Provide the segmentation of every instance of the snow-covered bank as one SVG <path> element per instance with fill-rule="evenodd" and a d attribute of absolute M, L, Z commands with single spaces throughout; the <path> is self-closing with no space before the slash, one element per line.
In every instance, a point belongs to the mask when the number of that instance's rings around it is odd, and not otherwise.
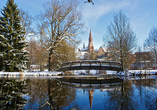
<path fill-rule="evenodd" d="M 129 70 L 129 72 L 128 70 L 129 74 L 133 74 L 137 75 L 141 73 L 142 74 L 146 74 L 155 75 L 156 72 L 157 74 L 157 70 Z"/>
<path fill-rule="evenodd" d="M 0 76 L 55 76 L 61 74 L 61 72 L 55 72 L 57 71 L 51 72 L 45 71 L 43 72 L 0 72 Z"/>
<path fill-rule="evenodd" d="M 120 72 L 115 75 L 120 75 L 124 76 L 122 75 L 129 76 L 137 76 L 141 74 L 142 76 L 142 74 L 145 75 L 143 74 L 150 75 L 157 75 L 157 70 L 129 70 L 126 72 Z"/>
<path fill-rule="evenodd" d="M 145 74 L 146 73 L 148 75 L 153 75 L 157 74 L 157 70 L 140 70 L 142 71 L 138 70 L 129 70 L 126 72 L 121 72 L 117 73 L 117 71 L 108 71 L 108 70 L 104 73 L 106 74 L 110 74 L 114 75 L 112 74 L 117 75 L 128 75 L 126 76 L 133 75 L 139 75 L 141 72 L 141 74 Z M 76 69 L 75 74 L 77 73 L 78 74 L 90 74 L 91 75 L 102 74 L 103 72 L 101 74 L 99 70 L 88 70 L 90 71 L 84 70 L 77 70 Z"/>
<path fill-rule="evenodd" d="M 45 71 L 41 72 L 0 72 L 0 76 L 55 76 L 63 74 L 61 73 L 63 72 L 58 72 L 54 71 L 52 72 Z M 87 70 L 89 71 L 85 70 L 76 70 L 74 73 L 74 75 L 84 74 L 89 75 L 87 74 L 91 75 L 95 75 L 100 74 L 100 71 L 98 70 Z M 153 75 L 157 74 L 157 70 L 141 70 L 141 74 L 146 74 L 144 73 L 148 74 Z M 128 70 L 127 75 L 136 75 L 140 74 L 140 70 Z M 115 71 L 106 71 L 105 74 L 116 74 L 118 73 Z M 126 75 L 125 73 L 121 72 L 119 73 L 118 74 L 119 75 Z"/>
<path fill-rule="evenodd" d="M 75 70 L 75 74 L 88 74 L 93 75 L 100 74 L 104 72 L 104 69 L 102 72 L 98 70 Z M 106 74 L 116 74 L 118 72 L 116 71 L 106 71 L 105 70 Z"/>

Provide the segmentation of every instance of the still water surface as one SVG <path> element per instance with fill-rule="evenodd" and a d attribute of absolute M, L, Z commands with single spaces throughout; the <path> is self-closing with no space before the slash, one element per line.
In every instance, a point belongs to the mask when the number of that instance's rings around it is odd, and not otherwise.
<path fill-rule="evenodd" d="M 0 81 L 0 109 L 9 110 L 13 109 L 34 110 L 55 110 L 53 109 L 60 110 L 91 110 L 89 109 L 96 110 L 157 110 L 157 83 L 156 76 L 154 76 L 152 80 L 152 78 L 147 79 L 139 77 L 133 78 L 131 80 L 125 79 L 123 83 L 124 84 L 113 84 L 105 85 L 100 87 L 100 85 L 92 85 L 91 87 L 87 86 L 74 85 L 66 84 L 61 83 L 60 81 L 53 78 L 13 78 L 1 78 Z"/>

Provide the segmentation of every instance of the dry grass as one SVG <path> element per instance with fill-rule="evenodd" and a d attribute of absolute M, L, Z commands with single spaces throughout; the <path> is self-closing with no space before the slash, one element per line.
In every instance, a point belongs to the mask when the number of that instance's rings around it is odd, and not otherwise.
<path fill-rule="evenodd" d="M 23 71 L 20 72 L 20 77 L 23 77 L 24 75 Z"/>
<path fill-rule="evenodd" d="M 69 71 L 67 71 L 66 70 L 65 75 L 71 75 L 73 74 Z"/>

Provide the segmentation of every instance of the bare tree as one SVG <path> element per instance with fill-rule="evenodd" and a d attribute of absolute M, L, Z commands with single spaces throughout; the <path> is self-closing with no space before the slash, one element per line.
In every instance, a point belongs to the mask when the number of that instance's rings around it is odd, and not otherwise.
<path fill-rule="evenodd" d="M 85 54 L 84 59 L 85 60 L 96 60 L 97 59 L 97 55 L 96 51 L 93 52 Z"/>
<path fill-rule="evenodd" d="M 107 46 L 108 50 L 109 51 L 110 51 L 112 55 L 110 56 L 113 56 L 112 60 L 120 61 L 122 65 L 123 70 L 124 68 L 124 66 L 127 60 L 126 60 L 129 55 L 129 53 L 131 53 L 135 48 L 137 44 L 137 38 L 135 34 L 130 26 L 129 20 L 126 16 L 126 15 L 123 14 L 121 10 L 120 12 L 114 15 L 113 23 L 112 21 L 111 23 L 107 28 L 107 33 L 105 37 L 104 38 L 104 44 Z"/>
<path fill-rule="evenodd" d="M 58 69 L 56 68 L 60 67 L 60 63 L 58 62 L 60 62 L 75 61 L 76 59 L 75 46 L 74 45 L 67 42 L 68 41 L 65 41 L 61 42 L 61 47 L 60 45 L 55 49 L 59 55 L 60 56 L 58 56 L 54 54 L 52 59 L 52 63 L 51 61 L 52 64 L 51 67 L 54 69 Z"/>
<path fill-rule="evenodd" d="M 33 17 L 28 14 L 28 12 L 23 11 L 25 10 L 20 9 L 20 13 L 21 23 L 24 28 L 25 28 L 25 33 L 26 31 L 25 36 L 25 38 L 29 36 L 27 35 L 32 35 L 32 33 L 34 33 L 33 29 L 31 27 L 33 21 Z"/>
<path fill-rule="evenodd" d="M 153 27 L 150 32 L 148 37 L 145 41 L 144 45 L 146 49 L 152 51 L 153 55 L 153 56 L 155 59 L 155 64 L 157 61 L 157 27 Z"/>
<path fill-rule="evenodd" d="M 51 63 L 53 55 L 55 55 L 59 56 L 59 55 L 56 49 L 60 44 L 61 46 L 61 42 L 65 40 L 69 41 L 76 42 L 76 37 L 80 32 L 81 34 L 84 24 L 82 21 L 82 16 L 81 12 L 78 8 L 78 4 L 76 0 L 75 2 L 72 0 L 51 0 L 51 2 L 48 2 L 44 4 L 44 6 L 45 12 L 40 14 L 38 17 L 38 31 L 40 34 L 40 41 L 42 45 L 42 46 L 46 48 L 49 54 L 49 71 L 52 70 L 51 65 Z"/>
<path fill-rule="evenodd" d="M 138 46 L 138 50 L 136 51 L 139 51 L 135 53 L 136 57 L 134 58 L 136 58 L 136 62 L 135 62 L 137 69 L 140 69 L 140 75 L 141 73 L 141 69 L 142 65 L 141 60 L 142 62 L 142 51 L 141 46 Z"/>
<path fill-rule="evenodd" d="M 41 46 L 39 41 L 34 39 L 30 39 L 30 42 L 29 40 L 28 45 L 26 49 L 27 49 L 28 52 L 29 50 L 28 57 L 28 62 L 29 60 L 28 68 L 30 72 L 31 68 L 31 65 L 39 65 L 40 69 L 39 67 L 40 71 L 44 71 L 44 67 L 47 63 L 48 58 L 48 54 L 46 50 L 46 49 Z"/>

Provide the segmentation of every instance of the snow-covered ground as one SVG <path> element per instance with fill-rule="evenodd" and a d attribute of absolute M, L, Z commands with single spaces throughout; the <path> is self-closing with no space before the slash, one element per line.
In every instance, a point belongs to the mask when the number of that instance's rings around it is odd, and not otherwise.
<path fill-rule="evenodd" d="M 60 74 L 63 72 L 59 72 L 53 71 L 55 72 L 42 71 L 44 72 L 0 72 L 0 76 L 55 76 Z"/>
<path fill-rule="evenodd" d="M 0 72 L 0 76 L 56 76 L 63 73 L 64 72 L 59 72 L 53 71 L 55 72 L 42 71 L 44 72 Z M 100 73 L 100 71 L 98 70 L 75 70 L 74 73 L 74 75 L 85 74 L 92 75 L 96 75 Z M 106 71 L 106 74 L 111 74 L 126 75 L 131 75 L 136 74 L 134 75 L 140 74 L 140 70 L 128 70 L 128 72 L 126 74 L 122 72 L 117 73 L 116 71 Z M 155 75 L 153 74 L 157 73 L 157 70 L 141 70 L 141 74 L 146 74 L 144 73 L 149 74 Z"/>
<path fill-rule="evenodd" d="M 141 74 L 146 74 L 144 73 L 149 74 L 155 74 L 157 71 L 157 70 L 132 70 L 127 71 L 130 73 L 139 74 L 140 74 L 140 71 L 141 71 Z"/>

